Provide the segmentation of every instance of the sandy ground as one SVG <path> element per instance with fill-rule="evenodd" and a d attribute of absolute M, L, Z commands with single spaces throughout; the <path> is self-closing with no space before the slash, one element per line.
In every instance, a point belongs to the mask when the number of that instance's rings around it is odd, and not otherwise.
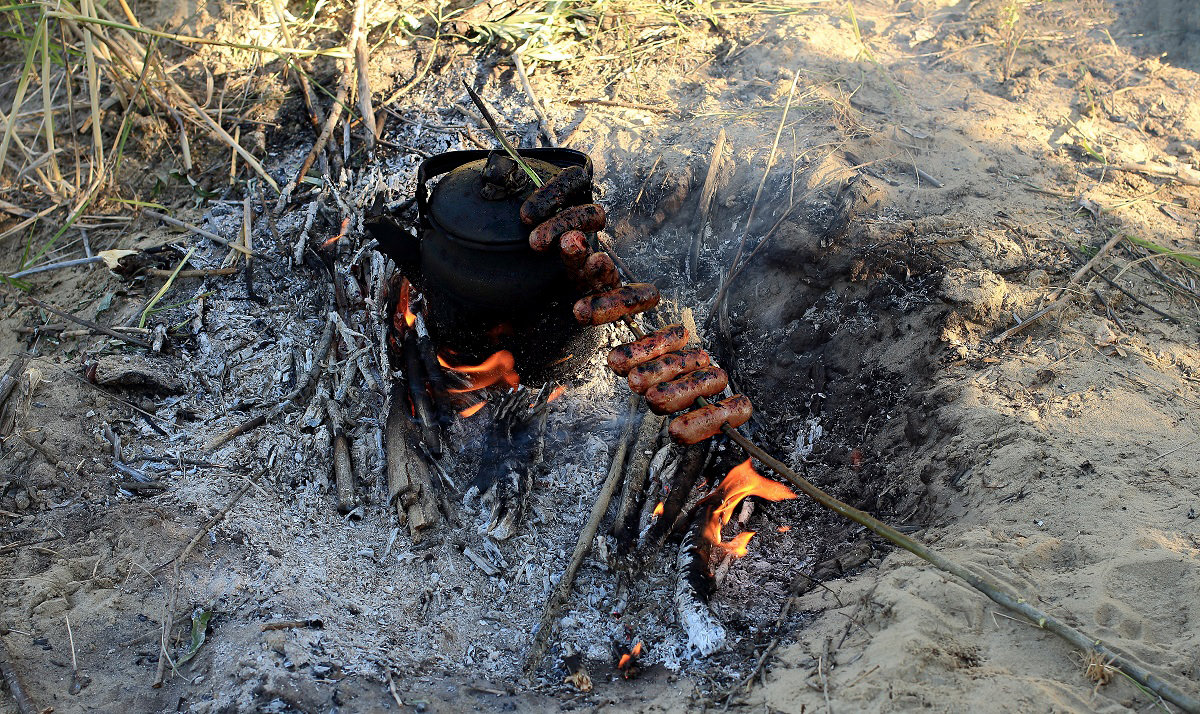
<path fill-rule="evenodd" d="M 769 157 L 784 104 L 792 97 L 750 243 L 780 224 L 730 291 L 728 332 L 715 325 L 705 336 L 759 411 L 755 434 L 821 486 L 901 527 L 1192 692 L 1200 690 L 1200 493 L 1200 355 L 1195 264 L 1159 256 L 1125 240 L 1099 266 L 1123 291 L 1090 274 L 1070 287 L 1071 303 L 997 344 L 991 338 L 1033 314 L 1111 234 L 1126 234 L 1195 258 L 1200 245 L 1200 57 L 1186 53 L 1200 25 L 1188 4 L 1125 0 L 1011 4 L 968 2 L 855 3 L 854 14 L 820 3 L 796 13 L 732 20 L 719 31 L 695 27 L 637 74 L 606 77 L 622 101 L 659 105 L 679 114 L 566 102 L 599 94 L 588 82 L 605 75 L 601 65 L 535 72 L 532 85 L 570 145 L 593 154 L 615 242 L 637 272 L 655 276 L 669 299 L 706 315 L 723 266 L 731 260 Z M 760 548 L 723 583 L 716 610 L 752 627 L 726 657 L 626 680 L 595 664 L 593 694 L 574 693 L 551 671 L 532 689 L 511 676 L 525 637 L 603 473 L 624 395 L 593 363 L 563 402 L 560 486 L 538 496 L 549 521 L 502 555 L 530 567 L 504 587 L 471 571 L 454 531 L 427 552 L 394 532 L 377 482 L 363 522 L 344 521 L 321 483 L 321 439 L 297 412 L 212 456 L 223 468 L 172 463 L 162 453 L 197 452 L 204 439 L 247 416 L 285 377 L 278 355 L 305 354 L 320 327 L 324 294 L 286 267 L 265 265 L 259 279 L 273 305 L 257 309 L 227 282 L 175 288 L 170 322 L 201 324 L 184 354 L 154 357 L 141 369 L 94 341 L 50 341 L 14 331 L 37 322 L 29 309 L 5 309 L 3 347 L 34 344 L 41 381 L 25 378 L 7 409 L 29 439 L 4 444 L 3 636 L 15 667 L 41 705 L 72 711 L 377 711 L 396 708 L 386 678 L 397 680 L 404 710 L 561 710 L 679 711 L 726 705 L 751 711 L 1147 711 L 1157 702 L 1118 674 L 1103 685 L 1088 679 L 1080 653 L 951 579 L 805 503 L 760 508 Z M 405 100 L 385 137 L 428 153 L 469 146 L 481 129 L 440 132 L 410 121 L 472 122 L 429 108 L 478 75 L 529 144 L 536 135 L 536 117 L 509 94 L 511 76 L 451 43 Z M 184 571 L 177 622 L 202 603 L 217 603 L 217 624 L 184 673 L 151 691 L 170 570 L 158 569 L 263 466 L 269 467 Z M 36 294 L 103 322 L 127 322 L 157 289 L 98 272 L 39 281 Z M 136 499 L 117 493 L 104 423 L 172 483 L 170 492 Z M 796 575 L 864 543 L 871 557 L 792 602 L 777 628 L 773 619 Z M 590 561 L 583 578 L 595 602 L 574 604 L 578 640 L 597 639 L 610 573 Z M 405 84 L 425 58 L 396 46 L 372 59 L 379 87 Z M 279 130 L 263 137 L 272 170 L 293 173 L 311 137 Z M 728 135 L 710 226 L 697 225 L 700 191 L 719 130 Z M 122 404 L 70 378 L 98 358 L 100 386 L 170 422 L 168 439 Z M 388 199 L 402 200 L 419 155 L 399 151 L 387 158 Z M 261 622 L 316 614 L 324 627 L 260 632 Z M 144 247 L 163 240 L 161 229 L 146 222 L 118 237 Z M 241 213 L 223 207 L 202 218 L 214 230 L 235 230 Z M 304 214 L 281 219 L 285 255 Z M 72 694 L 73 650 L 90 682 Z M 696 275 L 686 269 L 689 244 L 700 234 Z M 366 423 L 380 402 L 363 388 Z M 154 19 L 191 29 L 189 14 Z M 214 265 L 226 252 L 209 247 L 198 258 Z M 768 649 L 762 674 L 739 684 Z M 425 587 L 435 573 L 454 588 Z M 276 118 L 299 117 L 294 100 Z M 347 192 L 368 196 L 362 176 Z M 654 632 L 671 632 L 668 611 Z M 770 532 L 788 524 L 798 539 Z"/>

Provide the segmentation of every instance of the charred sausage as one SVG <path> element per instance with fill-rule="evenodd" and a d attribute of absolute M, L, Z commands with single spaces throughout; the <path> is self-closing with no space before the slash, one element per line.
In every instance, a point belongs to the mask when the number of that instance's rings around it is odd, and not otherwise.
<path fill-rule="evenodd" d="M 560 250 L 563 261 L 573 274 L 582 270 L 590 252 L 586 236 L 582 231 L 572 230 L 562 234 L 560 241 Z"/>
<path fill-rule="evenodd" d="M 710 404 L 674 418 L 669 425 L 668 430 L 674 442 L 685 445 L 698 443 L 719 433 L 725 423 L 735 428 L 747 422 L 752 414 L 752 407 L 749 400 L 744 395 L 736 395 L 715 404 Z"/>
<path fill-rule="evenodd" d="M 531 233 L 529 239 L 530 245 L 535 251 L 542 252 L 549 250 L 563 233 L 572 230 L 587 232 L 597 231 L 605 227 L 606 217 L 604 209 L 595 203 L 568 208 L 538 225 Z"/>
<path fill-rule="evenodd" d="M 688 349 L 669 353 L 634 367 L 628 372 L 628 380 L 631 390 L 639 394 L 645 394 L 647 390 L 656 385 L 675 378 L 679 375 L 709 366 L 711 358 L 704 349 Z"/>
<path fill-rule="evenodd" d="M 571 166 L 562 170 L 530 195 L 520 207 L 520 218 L 525 225 L 534 226 L 546 220 L 564 208 L 575 198 L 582 194 L 588 186 L 589 180 L 586 170 L 580 166 Z"/>
<path fill-rule="evenodd" d="M 617 287 L 620 283 L 619 273 L 611 257 L 605 253 L 599 252 L 588 256 L 583 272 L 584 277 L 593 290 L 602 291 Z"/>
<path fill-rule="evenodd" d="M 631 369 L 641 364 L 684 347 L 688 340 L 688 331 L 680 324 L 665 327 L 630 343 L 619 345 L 611 350 L 607 359 L 608 366 L 617 374 L 623 376 L 629 374 Z"/>
<path fill-rule="evenodd" d="M 721 392 L 728 384 L 728 377 L 724 370 L 712 365 L 686 374 L 673 380 L 659 383 L 646 391 L 645 398 L 652 411 L 658 414 L 668 414 L 685 410 L 699 397 L 708 397 Z"/>
<path fill-rule="evenodd" d="M 632 283 L 608 291 L 585 297 L 576 302 L 574 306 L 574 315 L 581 324 L 598 325 L 614 322 L 624 317 L 646 311 L 656 306 L 660 299 L 660 293 L 652 283 Z"/>

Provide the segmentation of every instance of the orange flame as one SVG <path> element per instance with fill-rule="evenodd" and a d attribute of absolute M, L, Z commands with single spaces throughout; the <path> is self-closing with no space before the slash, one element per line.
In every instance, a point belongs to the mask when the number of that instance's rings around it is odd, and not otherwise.
<path fill-rule="evenodd" d="M 395 313 L 393 317 L 393 325 L 397 332 L 403 332 L 406 326 L 411 328 L 416 323 L 416 316 L 411 310 L 411 285 L 408 279 L 403 278 L 401 285 Z"/>
<path fill-rule="evenodd" d="M 618 662 L 618 669 L 623 670 L 627 668 L 631 664 L 632 660 L 640 655 L 642 651 L 642 642 L 640 641 L 635 644 L 630 653 L 621 655 Z"/>
<path fill-rule="evenodd" d="M 566 390 L 565 386 L 560 385 L 553 389 L 547 398 L 546 402 L 549 403 L 554 401 L 562 396 Z M 529 404 L 529 408 L 532 409 L 536 407 L 536 401 Z"/>
<path fill-rule="evenodd" d="M 446 390 L 452 394 L 460 394 L 480 390 L 503 381 L 509 388 L 516 388 L 520 383 L 520 379 L 515 370 L 515 360 L 511 352 L 504 349 L 492 355 L 479 365 L 465 365 L 455 366 L 448 363 L 444 357 L 439 355 L 438 360 L 441 365 L 466 377 L 470 383 L 467 387 Z"/>
<path fill-rule="evenodd" d="M 661 516 L 664 511 L 664 502 L 660 501 L 655 507 L 653 511 L 653 516 Z"/>
<path fill-rule="evenodd" d="M 459 416 L 463 418 L 469 418 L 481 410 L 486 404 L 486 400 L 477 403 L 458 412 Z"/>
<path fill-rule="evenodd" d="M 703 534 L 712 546 L 722 548 L 728 551 L 736 558 L 746 555 L 748 542 L 754 536 L 754 531 L 747 531 L 739 534 L 726 544 L 721 541 L 721 528 L 730 521 L 737 505 L 748 496 L 756 496 L 768 501 L 776 501 L 793 499 L 797 497 L 787 486 L 763 477 L 755 471 L 749 459 L 730 471 L 714 492 L 714 498 L 719 495 L 721 499 L 720 503 L 712 512 Z"/>
<path fill-rule="evenodd" d="M 786 533 L 791 530 L 791 526 L 787 525 L 782 525 L 777 528 L 777 533 Z"/>

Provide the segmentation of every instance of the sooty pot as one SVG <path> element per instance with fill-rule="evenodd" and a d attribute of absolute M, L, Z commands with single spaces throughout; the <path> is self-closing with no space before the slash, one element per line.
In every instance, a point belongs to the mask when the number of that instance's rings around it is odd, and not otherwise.
<path fill-rule="evenodd" d="M 515 162 L 501 152 L 455 151 L 428 158 L 418 168 L 416 192 L 417 223 L 415 236 L 394 217 L 386 215 L 368 224 L 381 248 L 427 299 L 429 322 L 439 344 L 460 354 L 463 360 L 477 360 L 499 349 L 510 349 L 516 358 L 518 372 L 531 375 L 549 365 L 572 363 L 592 352 L 579 342 L 582 331 L 571 315 L 571 306 L 578 296 L 556 251 L 536 254 L 528 245 L 531 228 L 520 223 L 519 208 L 536 187 Z M 522 149 L 520 154 L 543 182 L 570 165 L 584 166 L 590 178 L 593 166 L 585 153 L 567 149 Z M 591 202 L 591 183 L 576 200 L 579 204 Z"/>

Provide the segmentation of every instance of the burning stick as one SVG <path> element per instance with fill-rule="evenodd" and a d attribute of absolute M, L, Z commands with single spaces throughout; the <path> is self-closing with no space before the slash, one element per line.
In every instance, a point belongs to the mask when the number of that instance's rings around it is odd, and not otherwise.
<path fill-rule="evenodd" d="M 410 397 L 414 411 L 421 425 L 422 439 L 432 455 L 440 456 L 442 452 L 437 423 L 427 386 L 427 374 L 419 352 L 416 334 L 412 331 L 407 331 L 403 338 L 403 349 L 406 367 L 406 378 Z"/>
<path fill-rule="evenodd" d="M 663 504 L 663 509 L 647 536 L 647 542 L 659 545 L 684 526 L 683 520 L 686 516 L 685 506 L 696 482 L 702 472 L 710 454 L 712 441 L 685 447 L 678 466 L 668 495 Z"/>
<path fill-rule="evenodd" d="M 416 333 L 416 347 L 427 377 L 434 404 L 437 418 L 444 427 L 449 422 L 451 410 L 449 406 L 446 379 L 439 363 L 422 312 L 417 312 L 413 327 Z"/>
<path fill-rule="evenodd" d="M 689 645 L 705 656 L 722 649 L 726 643 L 726 632 L 708 608 L 708 602 L 715 587 L 712 567 L 714 548 L 724 550 L 734 557 L 745 555 L 747 545 L 754 532 L 745 531 L 727 543 L 721 541 L 721 529 L 730 519 L 738 504 L 748 496 L 755 496 L 771 501 L 794 499 L 797 495 L 782 484 L 760 476 L 747 460 L 729 472 L 718 487 L 698 505 L 697 514 L 680 545 L 675 601 L 679 621 L 688 636 Z"/>

